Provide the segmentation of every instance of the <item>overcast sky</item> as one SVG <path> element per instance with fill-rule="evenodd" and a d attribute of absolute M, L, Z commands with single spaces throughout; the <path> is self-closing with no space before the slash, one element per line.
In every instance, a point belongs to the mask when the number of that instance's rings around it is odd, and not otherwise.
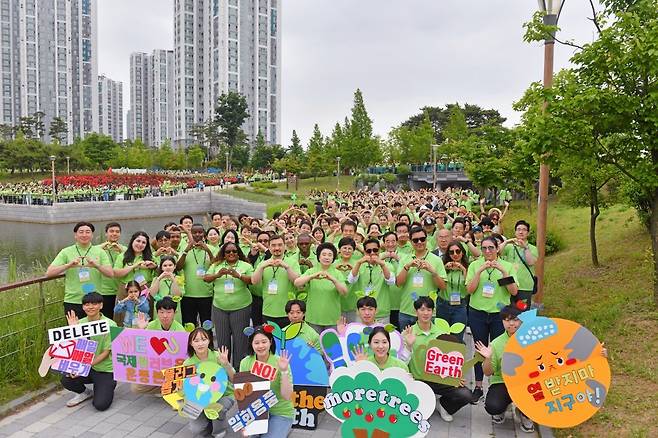
<path fill-rule="evenodd" d="M 512 110 L 512 103 L 520 97 L 531 81 L 542 80 L 543 51 L 541 43 L 524 44 L 522 23 L 529 20 L 537 5 L 535 0 L 279 0 L 283 44 L 282 53 L 282 144 L 288 145 L 294 128 L 306 143 L 315 122 L 327 136 L 336 122 L 349 115 L 355 88 L 363 90 L 367 110 L 374 122 L 375 133 L 385 136 L 390 129 L 415 114 L 424 106 L 440 106 L 454 102 L 475 104 L 499 110 L 511 126 L 519 121 L 519 115 Z M 124 114 L 129 110 L 129 57 L 131 52 L 173 48 L 173 0 L 99 0 L 99 72 L 124 83 Z M 561 37 L 579 42 L 592 41 L 593 27 L 587 18 L 592 15 L 588 0 L 567 0 L 560 21 Z M 567 66 L 572 48 L 556 45 L 556 69 Z"/>

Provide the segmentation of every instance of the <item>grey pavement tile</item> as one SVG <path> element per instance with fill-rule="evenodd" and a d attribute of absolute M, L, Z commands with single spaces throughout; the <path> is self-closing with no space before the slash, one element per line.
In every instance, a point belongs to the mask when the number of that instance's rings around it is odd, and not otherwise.
<path fill-rule="evenodd" d="M 105 419 L 104 423 L 114 424 L 118 424 L 123 422 L 131 418 L 131 416 L 130 415 L 117 412 L 114 413 L 114 414 Z"/>
<path fill-rule="evenodd" d="M 170 434 L 157 431 L 154 432 L 150 434 L 152 435 L 149 435 L 149 438 L 171 438 L 172 435 Z"/>
<path fill-rule="evenodd" d="M 115 424 L 115 429 L 118 430 L 128 431 L 130 433 L 134 430 L 141 426 L 141 422 L 137 420 L 133 419 L 130 419 L 116 425 Z"/>
<path fill-rule="evenodd" d="M 151 433 L 155 432 L 157 428 L 143 425 L 132 431 L 131 432 L 128 436 L 131 437 L 138 437 L 140 438 L 149 437 Z"/>
<path fill-rule="evenodd" d="M 159 432 L 168 433 L 172 435 L 178 432 L 183 428 L 185 427 L 185 424 L 183 424 L 176 422 L 171 422 L 171 421 L 165 423 L 156 430 Z"/>

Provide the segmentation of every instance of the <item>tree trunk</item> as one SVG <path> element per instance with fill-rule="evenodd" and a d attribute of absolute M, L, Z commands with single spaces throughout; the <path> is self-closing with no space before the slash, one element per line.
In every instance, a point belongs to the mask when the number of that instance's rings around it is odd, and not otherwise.
<path fill-rule="evenodd" d="M 653 300 L 658 306 L 658 188 L 653 189 L 653 198 L 651 202 L 651 221 L 650 225 L 651 237 L 651 248 L 653 251 Z"/>
<path fill-rule="evenodd" d="M 598 267 L 599 265 L 596 237 L 596 223 L 597 219 L 600 214 L 599 204 L 598 199 L 598 191 L 595 182 L 592 182 L 590 188 L 590 236 L 591 254 L 592 262 L 593 266 Z"/>
<path fill-rule="evenodd" d="M 353 433 L 355 438 L 389 438 L 390 434 L 387 432 L 383 430 L 379 429 L 375 429 L 369 437 L 367 429 L 353 429 Z"/>

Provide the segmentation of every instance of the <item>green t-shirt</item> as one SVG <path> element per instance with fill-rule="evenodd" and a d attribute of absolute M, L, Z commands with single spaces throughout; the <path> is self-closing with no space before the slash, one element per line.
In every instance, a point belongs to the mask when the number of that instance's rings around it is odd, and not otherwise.
<path fill-rule="evenodd" d="M 386 284 L 387 291 L 389 299 L 390 306 L 390 310 L 399 310 L 401 301 L 401 290 L 395 283 L 391 285 Z M 386 263 L 387 263 L 389 269 L 394 276 L 399 272 L 399 261 L 394 259 L 387 259 Z"/>
<path fill-rule="evenodd" d="M 116 295 L 118 290 L 119 282 L 117 278 L 111 277 L 102 276 L 101 283 L 100 293 L 107 296 Z M 124 245 L 119 244 L 121 248 L 120 252 L 113 250 L 107 250 L 103 249 L 103 245 L 108 242 L 104 242 L 104 243 L 96 246 L 106 253 L 110 261 L 110 265 L 113 267 L 117 257 L 125 252 L 126 248 Z"/>
<path fill-rule="evenodd" d="M 492 350 L 491 363 L 492 363 L 493 373 L 489 378 L 489 384 L 504 383 L 502 375 L 501 367 L 501 363 L 504 350 L 507 343 L 510 338 L 506 331 L 499 336 L 492 341 L 491 342 L 490 346 Z"/>
<path fill-rule="evenodd" d="M 376 317 L 379 318 L 385 317 L 390 315 L 390 304 L 388 283 L 386 283 L 382 267 L 378 265 L 371 265 L 367 263 L 363 263 L 360 267 L 358 275 L 358 279 L 354 284 L 350 285 L 357 297 L 357 299 L 363 296 L 370 296 L 376 299 L 377 305 L 377 310 Z M 390 274 L 394 275 L 393 270 Z"/>
<path fill-rule="evenodd" d="M 95 354 L 97 355 L 107 350 L 111 350 L 111 337 L 109 332 L 107 334 L 92 336 L 88 338 L 98 343 Z M 112 358 L 111 351 L 107 358 L 92 367 L 95 371 L 102 372 L 113 372 Z M 113 320 L 101 314 L 101 320 L 106 320 L 111 327 L 115 327 L 118 325 Z M 79 320 L 79 324 L 89 322 L 88 318 L 86 317 Z"/>
<path fill-rule="evenodd" d="M 408 270 L 406 283 L 401 286 L 401 299 L 400 312 L 414 317 L 416 313 L 413 304 L 414 300 L 412 296 L 415 292 L 417 298 L 421 296 L 429 296 L 431 292 L 435 292 L 437 288 L 430 272 L 413 267 Z M 430 264 L 440 277 L 446 280 L 447 275 L 441 258 L 428 251 L 424 259 Z M 406 256 L 401 258 L 399 265 L 399 272 L 403 270 L 405 265 L 409 263 L 417 257 L 414 256 Z"/>
<path fill-rule="evenodd" d="M 186 297 L 199 298 L 212 297 L 212 284 L 204 282 L 203 278 L 211 263 L 211 257 L 202 249 L 194 248 L 187 253 L 183 269 L 185 276 L 185 281 Z"/>
<path fill-rule="evenodd" d="M 412 256 L 414 252 L 414 250 L 413 246 L 410 241 L 408 241 L 402 246 L 397 245 L 397 249 L 396 251 L 400 258 L 402 258 L 406 256 Z"/>
<path fill-rule="evenodd" d="M 376 365 L 380 370 L 384 370 L 388 368 L 392 368 L 395 367 L 400 368 L 409 373 L 409 370 L 407 364 L 401 360 L 389 354 L 389 355 L 386 361 L 383 365 L 380 365 L 375 358 L 373 354 L 368 357 L 368 360 Z"/>
<path fill-rule="evenodd" d="M 251 305 L 252 301 L 252 296 L 246 284 L 239 279 L 227 274 L 214 280 L 212 284 L 213 290 L 213 306 L 224 311 L 233 311 L 241 309 Z M 249 276 L 253 275 L 253 267 L 248 263 L 238 259 L 236 264 L 232 266 L 225 262 L 212 264 L 208 270 L 208 274 L 214 275 L 223 268 L 233 268 L 242 275 Z"/>
<path fill-rule="evenodd" d="M 347 278 L 351 269 L 338 269 L 338 265 L 344 265 L 344 263 L 340 257 L 334 262 L 333 266 L 341 273 L 343 282 L 347 285 L 348 291 L 346 295 L 340 297 L 341 305 L 341 311 L 344 312 L 356 311 L 356 303 L 358 299 L 355 293 L 355 285 L 347 284 Z M 361 254 L 355 251 L 347 263 L 353 267 L 360 258 L 362 257 Z"/>
<path fill-rule="evenodd" d="M 176 297 L 172 292 L 173 284 L 173 280 L 161 280 L 159 283 L 159 288 L 155 296 L 165 297 L 166 296 Z M 185 277 L 180 275 L 175 277 L 176 281 L 181 293 L 181 297 L 186 296 L 185 285 Z M 175 321 L 182 323 L 182 317 L 181 304 L 179 301 L 175 314 Z M 155 278 L 151 284 L 151 285 L 155 282 Z"/>
<path fill-rule="evenodd" d="M 250 284 L 248 288 L 253 296 L 263 297 L 262 296 L 262 291 L 260 285 L 256 285 Z M 265 254 L 259 253 L 258 257 L 257 258 L 253 264 L 253 268 L 256 269 L 259 265 L 259 264 L 263 262 L 265 257 Z M 244 252 L 246 258 L 248 253 L 249 252 Z"/>
<path fill-rule="evenodd" d="M 74 304 L 81 304 L 84 293 L 83 286 L 88 284 L 90 291 L 95 291 L 100 292 L 101 288 L 103 275 L 98 269 L 89 267 L 87 260 L 85 259 L 80 267 L 67 269 L 65 272 L 65 279 L 64 302 Z M 75 244 L 61 250 L 50 265 L 55 266 L 60 266 L 65 265 L 79 257 L 92 258 L 96 259 L 101 266 L 111 267 L 110 260 L 104 250 L 96 246 L 90 246 L 84 249 Z M 81 282 L 81 279 L 86 280 Z"/>
<path fill-rule="evenodd" d="M 460 298 L 464 298 L 468 295 L 466 289 L 465 276 L 461 270 L 447 270 L 446 273 L 447 277 L 446 282 L 446 289 L 441 289 L 439 292 L 439 297 L 446 301 L 450 301 L 450 297 L 451 293 L 459 292 Z"/>
<path fill-rule="evenodd" d="M 125 284 L 136 279 L 141 275 L 143 276 L 146 283 L 149 284 L 153 278 L 154 270 L 150 269 L 139 268 L 139 269 L 130 271 L 122 277 L 118 278 L 118 281 L 123 284 Z M 125 252 L 115 258 L 114 269 L 120 269 L 125 268 L 124 262 Z M 143 261 L 144 261 L 141 255 L 137 255 L 131 264 L 134 265 Z"/>
<path fill-rule="evenodd" d="M 160 321 L 157 317 L 147 324 L 146 330 L 158 330 L 165 331 L 162 326 Z M 186 331 L 182 324 L 178 321 L 174 320 L 169 330 L 170 331 L 182 332 Z"/>
<path fill-rule="evenodd" d="M 307 306 L 306 321 L 312 324 L 326 326 L 335 325 L 341 314 L 341 310 L 340 295 L 333 282 L 326 278 L 320 279 L 315 278 L 307 283 L 306 288 L 308 294 L 307 299 Z M 326 273 L 332 276 L 339 281 L 343 280 L 343 274 L 333 266 L 330 266 Z M 308 270 L 305 275 L 312 275 L 322 270 L 320 265 Z"/>
<path fill-rule="evenodd" d="M 412 327 L 412 331 L 415 336 L 415 341 L 412 350 L 412 356 L 414 350 L 424 345 L 427 345 L 430 341 L 435 339 L 442 334 L 444 334 L 436 325 L 432 323 L 428 332 L 424 332 L 416 322 Z M 424 369 L 418 369 L 415 365 L 415 361 L 411 360 L 409 364 L 409 370 L 415 379 L 422 379 L 424 373 Z"/>
<path fill-rule="evenodd" d="M 499 312 L 498 303 L 505 305 L 510 305 L 510 294 L 505 286 L 500 286 L 497 281 L 503 277 L 503 273 L 493 267 L 483 271 L 479 278 L 478 286 L 471 296 L 470 303 L 471 308 L 489 313 L 495 313 Z M 477 271 L 486 261 L 483 257 L 473 261 L 469 266 L 466 279 L 467 285 L 475 276 Z M 516 274 L 513 265 L 503 260 L 497 259 L 505 271 L 514 278 L 517 283 Z M 493 288 L 493 295 L 488 297 L 483 294 L 485 285 Z"/>
<path fill-rule="evenodd" d="M 510 243 L 506 245 L 501 256 L 506 261 L 512 264 L 516 272 L 517 283 L 520 290 L 527 291 L 532 291 L 534 286 L 533 276 L 535 275 L 535 270 L 534 265 L 528 265 L 529 269 L 523 263 L 526 259 L 525 252 L 527 251 L 523 248 Z M 528 248 L 536 260 L 538 256 L 538 251 L 535 245 L 528 244 Z"/>
<path fill-rule="evenodd" d="M 261 281 L 259 285 L 263 299 L 263 316 L 278 318 L 287 316 L 285 310 L 285 306 L 289 299 L 289 292 L 297 293 L 297 289 L 289 278 L 287 270 L 280 266 L 277 267 L 269 266 L 263 269 Z M 298 274 L 300 273 L 300 268 L 296 261 L 286 258 L 284 262 L 288 264 L 292 270 Z"/>
<path fill-rule="evenodd" d="M 271 383 L 270 387 L 277 397 L 278 401 L 269 411 L 271 415 L 276 415 L 294 419 L 295 413 L 292 402 L 283 398 L 281 394 L 281 379 L 284 378 L 289 379 L 292 383 L 292 374 L 282 375 L 281 372 L 277 372 L 275 379 Z M 250 371 L 256 360 L 255 355 L 250 355 L 241 360 L 239 369 L 241 373 Z M 279 356 L 272 354 L 270 354 L 266 363 L 278 369 L 278 362 Z"/>

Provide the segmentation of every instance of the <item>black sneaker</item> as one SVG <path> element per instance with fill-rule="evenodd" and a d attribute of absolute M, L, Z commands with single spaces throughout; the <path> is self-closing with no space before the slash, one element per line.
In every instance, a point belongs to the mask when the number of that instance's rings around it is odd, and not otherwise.
<path fill-rule="evenodd" d="M 483 391 L 481 387 L 475 387 L 475 388 L 472 392 L 472 399 L 470 403 L 474 405 L 478 404 L 484 397 L 484 395 Z"/>

